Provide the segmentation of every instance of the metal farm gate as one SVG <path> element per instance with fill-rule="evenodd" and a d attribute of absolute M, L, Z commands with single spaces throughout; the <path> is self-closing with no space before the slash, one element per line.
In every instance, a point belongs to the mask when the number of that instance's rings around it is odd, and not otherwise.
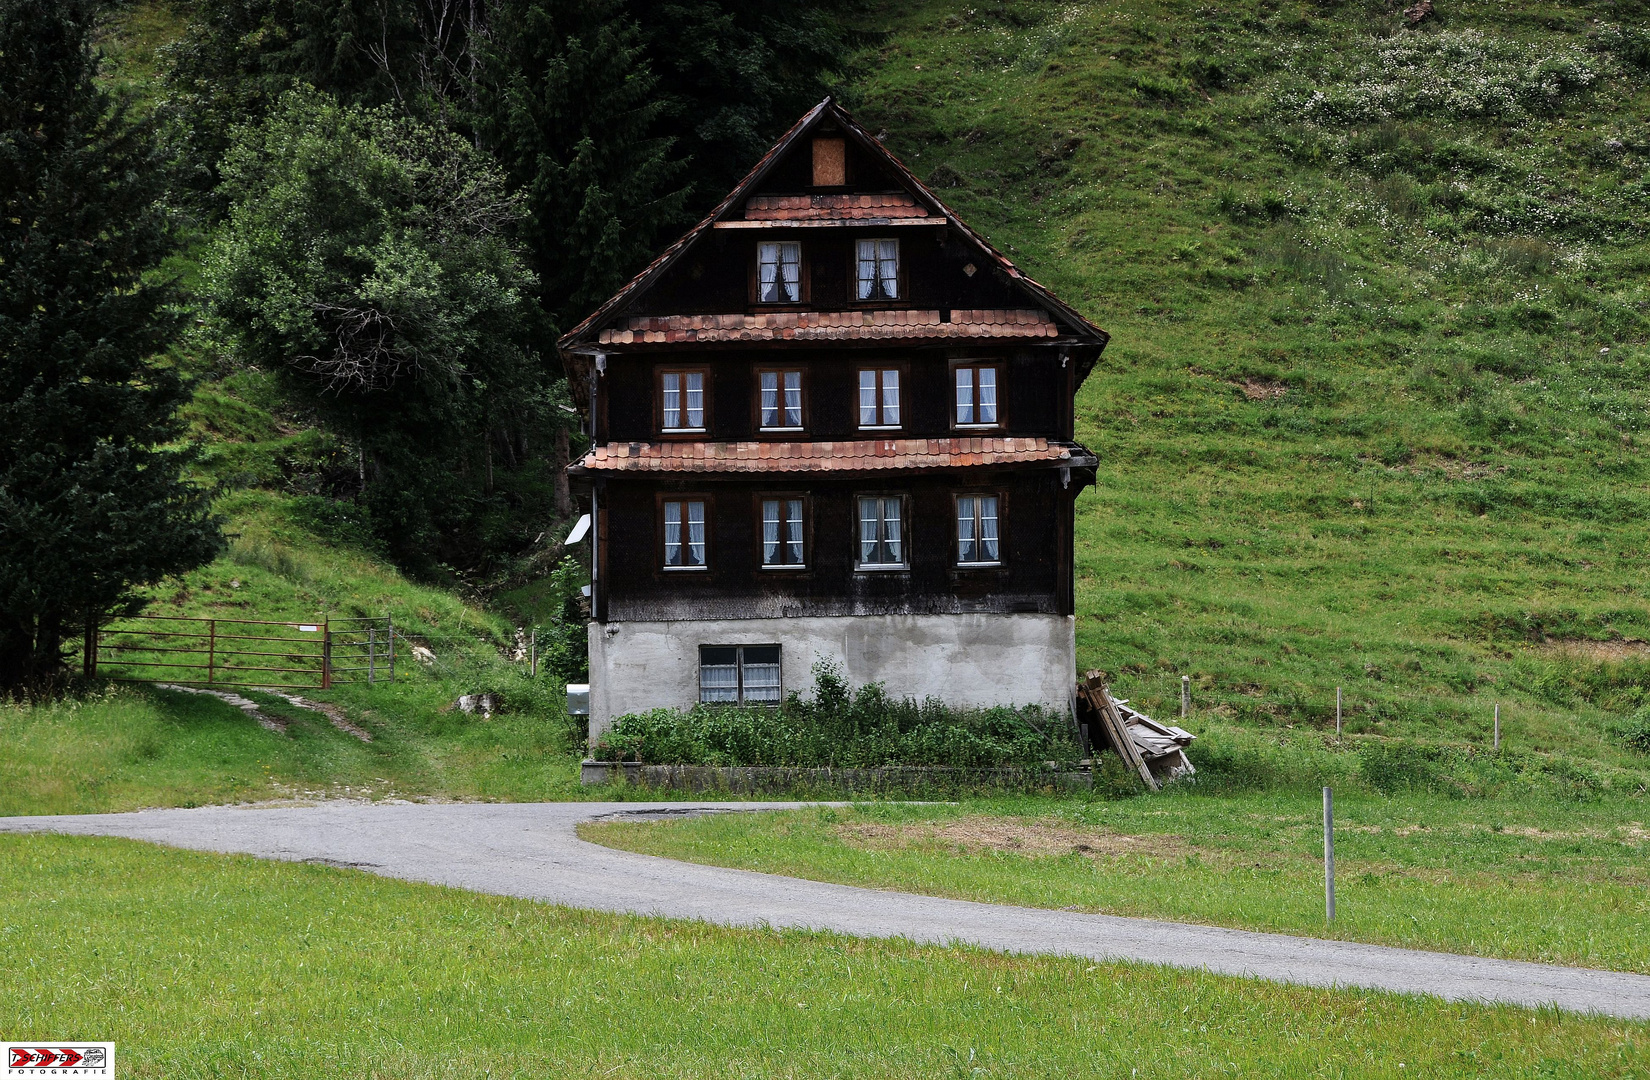
<path fill-rule="evenodd" d="M 395 657 L 393 624 L 390 617 L 337 619 L 311 623 L 139 615 L 115 619 L 89 636 L 84 649 L 84 671 L 88 677 L 100 675 L 118 681 L 169 682 L 183 685 L 265 687 L 288 689 L 329 689 L 336 681 L 394 681 Z"/>

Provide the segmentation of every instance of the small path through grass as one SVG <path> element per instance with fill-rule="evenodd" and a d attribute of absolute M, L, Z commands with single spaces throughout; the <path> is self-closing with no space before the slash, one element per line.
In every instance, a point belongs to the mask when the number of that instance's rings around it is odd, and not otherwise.
<path fill-rule="evenodd" d="M 220 807 L 139 811 L 131 814 L 0 819 L 0 831 L 116 836 L 200 850 L 354 867 L 387 876 L 603 911 L 701 920 L 724 925 L 827 930 L 868 938 L 902 938 L 921 943 L 964 943 L 1013 954 L 1061 955 L 1148 963 L 1314 986 L 1346 986 L 1435 995 L 1446 999 L 1506 1003 L 1638 1019 L 1650 1018 L 1650 976 L 1532 964 L 1217 928 L 894 893 L 693 864 L 605 848 L 577 837 L 578 824 L 617 816 L 796 808 L 803 804 L 714 804 L 562 803 L 558 804 L 328 805 L 276 808 Z"/>

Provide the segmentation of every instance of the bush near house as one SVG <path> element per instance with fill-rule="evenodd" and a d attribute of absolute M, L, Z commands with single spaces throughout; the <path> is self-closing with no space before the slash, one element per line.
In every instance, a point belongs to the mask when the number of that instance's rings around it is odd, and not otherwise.
<path fill-rule="evenodd" d="M 850 688 L 838 668 L 822 662 L 814 667 L 815 687 L 810 700 L 794 692 L 777 708 L 700 705 L 688 711 L 662 709 L 619 717 L 592 750 L 598 760 L 640 761 L 645 764 L 865 768 L 893 766 L 938 766 L 958 768 L 1023 767 L 1072 762 L 1080 755 L 1069 721 L 1038 706 L 955 709 L 933 698 L 922 701 L 890 698 L 879 683 Z"/>

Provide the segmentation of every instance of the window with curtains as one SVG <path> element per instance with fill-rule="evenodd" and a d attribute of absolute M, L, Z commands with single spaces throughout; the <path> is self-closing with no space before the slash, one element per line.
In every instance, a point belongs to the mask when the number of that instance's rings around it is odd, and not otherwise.
<path fill-rule="evenodd" d="M 701 498 L 663 499 L 660 504 L 662 531 L 662 559 L 664 568 L 668 570 L 706 569 L 707 565 L 707 501 Z"/>
<path fill-rule="evenodd" d="M 957 519 L 958 563 L 962 565 L 995 565 L 1001 562 L 999 531 L 999 497 L 995 495 L 963 495 L 956 498 Z"/>
<path fill-rule="evenodd" d="M 859 370 L 859 427 L 864 428 L 896 428 L 901 426 L 900 370 L 891 368 Z"/>
<path fill-rule="evenodd" d="M 741 646 L 700 646 L 700 702 L 712 704 L 778 705 L 782 699 L 781 648 L 777 645 L 745 645 Z"/>
<path fill-rule="evenodd" d="M 898 239 L 872 239 L 857 241 L 857 299 L 863 301 L 900 299 Z"/>
<path fill-rule="evenodd" d="M 765 430 L 800 430 L 803 426 L 803 378 L 801 370 L 759 370 L 759 426 Z"/>
<path fill-rule="evenodd" d="M 758 244 L 757 264 L 758 278 L 757 299 L 762 303 L 799 303 L 802 297 L 800 242 L 767 242 Z"/>
<path fill-rule="evenodd" d="M 863 496 L 858 499 L 859 535 L 856 563 L 858 569 L 904 569 L 907 564 L 904 517 L 904 499 L 900 496 Z"/>
<path fill-rule="evenodd" d="M 662 371 L 659 376 L 660 428 L 664 432 L 702 432 L 706 430 L 706 415 L 708 374 L 703 370 Z"/>
<path fill-rule="evenodd" d="M 798 496 L 765 497 L 760 500 L 762 524 L 761 565 L 765 568 L 800 568 L 805 565 L 804 534 L 804 500 Z"/>
<path fill-rule="evenodd" d="M 994 427 L 1000 424 L 998 397 L 1000 367 L 996 365 L 964 365 L 955 368 L 955 422 L 957 426 Z"/>

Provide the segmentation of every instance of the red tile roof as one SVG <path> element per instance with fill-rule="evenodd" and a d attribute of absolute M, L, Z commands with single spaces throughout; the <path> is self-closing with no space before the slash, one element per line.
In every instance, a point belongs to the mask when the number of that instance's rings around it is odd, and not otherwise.
<path fill-rule="evenodd" d="M 930 212 L 908 193 L 854 194 L 767 196 L 752 197 L 746 202 L 745 219 L 750 220 L 773 220 L 923 218 Z"/>
<path fill-rule="evenodd" d="M 611 443 L 591 449 L 577 465 L 582 470 L 610 472 L 778 473 L 929 469 L 995 465 L 1064 464 L 1087 467 L 1095 461 L 1080 445 L 1052 443 L 1044 438 L 986 438 L 896 439 L 808 442 L 705 442 Z"/>
<path fill-rule="evenodd" d="M 656 316 L 629 318 L 616 327 L 600 331 L 600 344 L 655 344 L 782 340 L 791 341 L 974 338 L 1042 339 L 1059 337 L 1061 330 L 1045 311 L 1034 309 L 958 309 L 950 312 L 950 321 L 943 321 L 939 310 L 874 310 L 823 312 L 775 312 L 755 315 L 743 314 Z"/>
<path fill-rule="evenodd" d="M 1077 337 L 1104 348 L 1109 336 L 1028 276 L 966 224 L 911 173 L 881 142 L 828 98 L 804 115 L 753 167 L 746 177 L 696 226 L 663 251 L 619 291 L 557 341 L 558 349 L 574 351 L 597 335 L 604 339 L 610 331 L 602 325 L 642 292 L 718 222 L 726 218 L 800 138 L 826 118 L 838 124 L 864 150 L 882 159 L 920 206 L 942 219 L 973 243 L 1036 302 L 1041 303 L 1068 323 Z M 1078 374 L 1087 374 L 1086 365 Z"/>

